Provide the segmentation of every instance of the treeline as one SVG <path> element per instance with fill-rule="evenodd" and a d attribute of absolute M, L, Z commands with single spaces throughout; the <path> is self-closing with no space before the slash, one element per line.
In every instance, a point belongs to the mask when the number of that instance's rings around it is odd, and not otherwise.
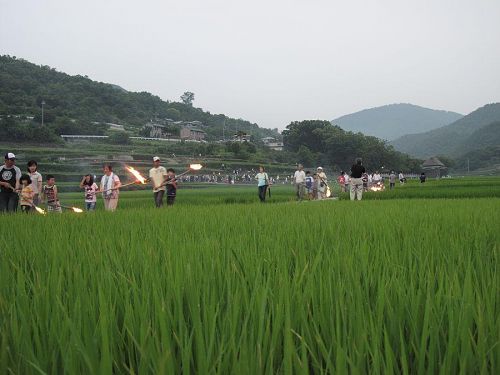
<path fill-rule="evenodd" d="M 205 129 L 209 140 L 221 139 L 224 127 L 226 134 L 240 130 L 259 138 L 279 135 L 274 130 L 259 128 L 257 124 L 243 120 L 230 118 L 222 114 L 214 115 L 188 104 L 164 101 L 158 97 L 147 92 L 129 92 L 115 85 L 93 81 L 85 76 L 71 76 L 44 65 L 37 65 L 16 57 L 0 56 L 0 115 L 34 116 L 34 123 L 41 123 L 41 101 L 45 102 L 44 123 L 50 124 L 59 119 L 71 120 L 82 126 L 90 126 L 84 130 L 92 134 L 99 134 L 101 127 L 92 123 L 116 123 L 126 125 L 128 129 L 138 131 L 146 123 L 151 120 L 168 118 L 173 120 L 200 121 L 207 125 Z M 35 132 L 35 128 L 23 129 L 28 132 Z"/>
<path fill-rule="evenodd" d="M 407 155 L 396 151 L 384 141 L 372 136 L 366 136 L 360 133 L 346 131 L 337 126 L 332 125 L 329 121 L 312 120 L 290 123 L 283 132 L 283 140 L 286 151 L 296 154 L 297 161 L 307 165 L 321 165 L 330 167 L 336 170 L 348 170 L 357 157 L 361 157 L 365 166 L 370 169 L 389 170 L 391 169 L 416 172 L 420 171 L 422 160 L 411 158 Z"/>

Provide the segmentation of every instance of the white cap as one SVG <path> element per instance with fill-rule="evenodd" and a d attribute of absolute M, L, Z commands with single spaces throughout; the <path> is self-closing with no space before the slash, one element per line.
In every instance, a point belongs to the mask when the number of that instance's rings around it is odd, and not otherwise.
<path fill-rule="evenodd" d="M 318 167 L 317 170 L 323 170 L 323 168 L 322 167 Z"/>
<path fill-rule="evenodd" d="M 160 158 L 158 156 L 154 156 L 153 159 L 153 161 L 157 162 L 155 161 L 160 161 Z"/>
<path fill-rule="evenodd" d="M 16 158 L 15 154 L 9 152 L 5 154 L 5 159 L 14 159 Z"/>

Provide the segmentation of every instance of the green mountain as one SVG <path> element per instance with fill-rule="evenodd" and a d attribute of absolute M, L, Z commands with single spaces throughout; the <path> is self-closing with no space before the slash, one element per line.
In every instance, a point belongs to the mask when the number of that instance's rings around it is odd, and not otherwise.
<path fill-rule="evenodd" d="M 160 121 L 167 119 L 187 121 L 201 121 L 205 126 L 203 130 L 207 133 L 207 140 L 221 140 L 224 128 L 226 136 L 240 131 L 251 135 L 258 139 L 265 137 L 280 137 L 276 130 L 265 129 L 248 121 L 230 118 L 222 114 L 215 115 L 203 110 L 184 103 L 164 101 L 158 97 L 147 92 L 130 92 L 117 85 L 93 81 L 87 77 L 79 75 L 73 76 L 58 71 L 48 66 L 34 64 L 22 59 L 8 56 L 0 56 L 0 115 L 4 118 L 10 116 L 9 122 L 17 121 L 17 125 L 10 122 L 8 129 L 13 129 L 18 142 L 28 138 L 35 140 L 42 136 L 46 140 L 63 133 L 84 134 L 102 134 L 106 129 L 105 123 L 115 123 L 124 125 L 127 130 L 138 132 L 141 127 L 151 120 Z M 41 105 L 44 101 L 44 122 L 47 126 L 43 131 L 37 128 L 41 121 Z"/>
<path fill-rule="evenodd" d="M 384 106 L 368 109 L 340 117 L 332 121 L 332 123 L 341 127 L 346 130 L 357 132 L 361 132 L 365 134 L 375 136 L 382 139 L 393 140 L 406 134 L 419 132 L 423 132 L 438 128 L 451 123 L 464 116 L 458 113 L 439 110 L 435 110 L 410 104 L 392 104 Z"/>
<path fill-rule="evenodd" d="M 453 157 L 457 157 L 468 151 L 480 149 L 486 147 L 498 145 L 500 127 L 496 123 L 500 122 L 500 103 L 489 104 L 476 110 L 451 124 L 431 131 L 418 134 L 412 134 L 406 135 L 395 140 L 391 144 L 399 151 L 404 152 L 416 157 L 424 158 L 436 155 L 444 155 Z"/>

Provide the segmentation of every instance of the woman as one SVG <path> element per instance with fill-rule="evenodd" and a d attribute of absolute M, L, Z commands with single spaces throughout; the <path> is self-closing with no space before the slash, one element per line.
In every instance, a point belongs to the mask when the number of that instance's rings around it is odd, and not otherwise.
<path fill-rule="evenodd" d="M 265 202 L 266 195 L 267 189 L 269 185 L 269 178 L 267 174 L 264 170 L 264 166 L 259 166 L 259 172 L 255 177 L 255 178 L 258 182 L 258 190 L 259 198 L 261 202 Z"/>
<path fill-rule="evenodd" d="M 103 172 L 104 170 L 104 174 L 101 180 L 100 192 L 103 192 L 104 206 L 106 211 L 115 211 L 117 207 L 119 195 L 119 188 L 121 187 L 121 183 L 119 177 L 113 173 L 111 165 L 104 165 Z"/>
<path fill-rule="evenodd" d="M 328 188 L 327 181 L 327 177 L 325 173 L 324 172 L 322 167 L 318 167 L 317 170 L 317 175 L 319 180 L 318 193 L 318 200 L 321 200 L 326 198 L 327 186 Z"/>
<path fill-rule="evenodd" d="M 92 175 L 88 174 L 82 178 L 80 184 L 80 188 L 84 189 L 85 195 L 85 206 L 87 211 L 94 211 L 96 204 L 96 194 L 99 188 L 95 183 Z"/>

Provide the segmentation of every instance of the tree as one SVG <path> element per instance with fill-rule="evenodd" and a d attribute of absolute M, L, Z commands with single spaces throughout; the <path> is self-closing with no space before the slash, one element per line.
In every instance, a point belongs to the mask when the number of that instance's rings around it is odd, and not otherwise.
<path fill-rule="evenodd" d="M 110 142 L 114 144 L 130 144 L 131 142 L 128 133 L 123 131 L 114 131 L 109 137 Z"/>
<path fill-rule="evenodd" d="M 188 91 L 183 93 L 180 98 L 182 102 L 186 105 L 192 106 L 192 102 L 193 104 L 195 94 L 191 92 Z"/>
<path fill-rule="evenodd" d="M 174 108 L 168 108 L 165 112 L 166 116 L 170 119 L 177 121 L 181 118 L 181 115 L 180 111 Z"/>

